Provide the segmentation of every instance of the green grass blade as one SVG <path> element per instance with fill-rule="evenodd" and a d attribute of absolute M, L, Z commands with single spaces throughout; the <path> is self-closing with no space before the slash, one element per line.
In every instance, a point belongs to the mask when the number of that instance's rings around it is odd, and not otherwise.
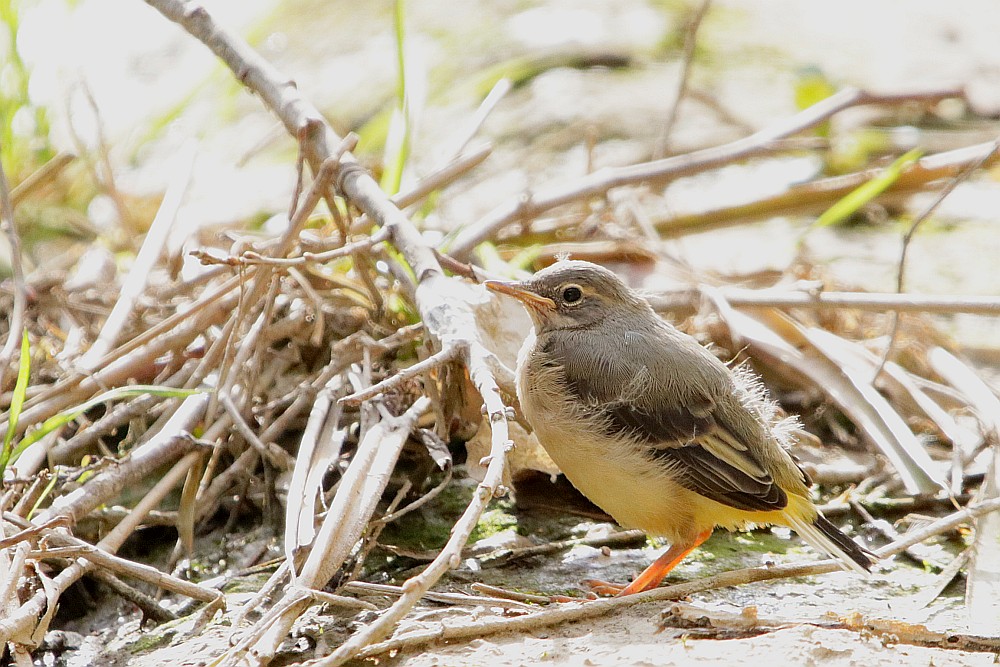
<path fill-rule="evenodd" d="M 30 521 L 34 515 L 41 507 L 43 503 L 51 494 L 60 476 L 54 470 L 45 488 L 36 501 L 29 512 L 27 518 Z"/>
<path fill-rule="evenodd" d="M 901 174 L 911 167 L 923 154 L 923 149 L 916 148 L 909 151 L 896 160 L 876 177 L 860 186 L 841 199 L 819 216 L 813 226 L 820 227 L 835 225 L 841 223 L 877 197 L 897 181 Z"/>
<path fill-rule="evenodd" d="M 204 390 L 192 390 L 146 385 L 134 385 L 110 390 L 77 406 L 65 410 L 47 419 L 37 428 L 27 434 L 13 451 L 12 457 L 15 461 L 27 448 L 56 429 L 74 420 L 87 411 L 99 404 L 123 398 L 146 394 L 167 397 L 185 397 L 202 392 Z"/>
<path fill-rule="evenodd" d="M 381 188 L 389 195 L 394 195 L 399 191 L 405 166 L 409 155 L 410 141 L 410 116 L 408 86 L 407 87 L 405 16 L 405 0 L 395 0 L 394 26 L 398 73 L 396 91 L 396 105 L 390 121 L 384 149 L 384 168 L 380 183 Z"/>
<path fill-rule="evenodd" d="M 7 430 L 4 436 L 3 445 L 0 451 L 0 477 L 1 477 L 11 456 L 11 450 L 24 401 L 30 375 L 30 345 L 27 330 L 23 330 L 22 340 L 17 379 L 13 392 L 7 420 Z"/>

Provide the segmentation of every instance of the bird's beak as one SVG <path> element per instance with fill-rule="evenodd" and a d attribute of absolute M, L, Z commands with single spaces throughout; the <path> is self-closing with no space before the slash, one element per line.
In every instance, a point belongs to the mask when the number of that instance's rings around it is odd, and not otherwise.
<path fill-rule="evenodd" d="M 555 310 L 555 302 L 548 298 L 540 295 L 527 288 L 522 284 L 517 282 L 508 282 L 492 280 L 486 280 L 483 284 L 492 291 L 508 295 L 520 301 L 533 310 L 544 312 L 550 312 Z"/>

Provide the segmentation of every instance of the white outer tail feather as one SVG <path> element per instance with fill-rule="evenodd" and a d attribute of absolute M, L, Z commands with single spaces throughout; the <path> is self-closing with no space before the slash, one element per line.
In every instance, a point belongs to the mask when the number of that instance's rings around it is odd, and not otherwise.
<path fill-rule="evenodd" d="M 871 577 L 871 572 L 866 570 L 849 556 L 834 542 L 810 522 L 794 516 L 787 516 L 788 521 L 797 534 L 808 544 L 815 549 L 836 559 L 844 569 L 854 571 L 867 577 Z"/>

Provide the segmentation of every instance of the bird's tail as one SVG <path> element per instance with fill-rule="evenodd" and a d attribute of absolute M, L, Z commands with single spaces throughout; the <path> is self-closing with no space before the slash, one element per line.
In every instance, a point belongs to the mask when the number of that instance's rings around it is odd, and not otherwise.
<path fill-rule="evenodd" d="M 812 547 L 839 560 L 844 567 L 862 574 L 867 575 L 875 561 L 875 556 L 852 540 L 821 514 L 817 514 L 812 521 L 798 516 L 786 515 L 791 526 L 800 537 Z"/>

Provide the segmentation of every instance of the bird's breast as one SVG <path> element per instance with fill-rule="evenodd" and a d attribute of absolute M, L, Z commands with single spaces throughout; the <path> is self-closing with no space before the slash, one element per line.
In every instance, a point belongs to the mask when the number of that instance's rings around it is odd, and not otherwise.
<path fill-rule="evenodd" d="M 517 385 L 520 404 L 540 443 L 572 484 L 582 493 L 624 527 L 637 528 L 674 540 L 688 538 L 706 528 L 697 526 L 693 514 L 692 493 L 675 482 L 667 471 L 651 462 L 640 447 L 629 441 L 624 434 L 609 434 L 599 414 L 568 391 L 561 368 L 536 347 L 524 352 L 518 367 Z"/>

